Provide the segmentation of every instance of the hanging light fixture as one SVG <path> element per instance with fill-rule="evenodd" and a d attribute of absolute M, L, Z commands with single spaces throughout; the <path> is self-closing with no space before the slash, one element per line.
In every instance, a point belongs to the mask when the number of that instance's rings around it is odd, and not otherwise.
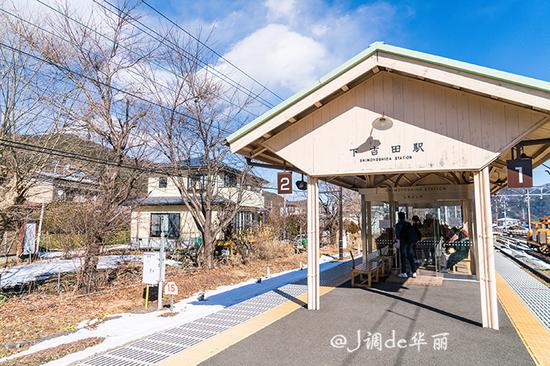
<path fill-rule="evenodd" d="M 382 131 L 387 130 L 393 126 L 393 122 L 392 119 L 384 115 L 382 115 L 374 120 L 372 123 L 372 127 L 377 130 L 381 130 Z"/>

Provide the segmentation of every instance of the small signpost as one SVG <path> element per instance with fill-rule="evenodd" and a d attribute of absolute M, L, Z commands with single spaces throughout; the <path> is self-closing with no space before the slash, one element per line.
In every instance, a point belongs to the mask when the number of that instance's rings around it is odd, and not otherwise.
<path fill-rule="evenodd" d="M 162 268 L 164 264 L 163 262 L 161 266 L 161 253 L 157 252 L 146 252 L 143 256 L 143 269 L 142 282 L 146 284 L 145 303 L 145 308 L 149 307 L 148 306 L 149 296 L 149 289 L 150 285 L 156 286 L 160 284 L 164 279 L 164 275 L 165 271 Z M 160 286 L 159 289 L 160 292 Z"/>
<path fill-rule="evenodd" d="M 159 282 L 161 270 L 160 269 L 160 253 L 156 252 L 146 252 L 143 256 L 143 273 L 142 282 L 148 285 L 157 285 Z"/>
<path fill-rule="evenodd" d="M 278 194 L 292 194 L 292 172 L 286 171 L 282 172 L 278 172 L 277 175 L 277 186 Z"/>
<path fill-rule="evenodd" d="M 532 160 L 528 158 L 520 158 L 522 159 L 507 160 L 507 179 L 509 188 L 529 188 L 533 186 L 532 177 Z"/>
<path fill-rule="evenodd" d="M 170 310 L 173 311 L 174 303 L 174 296 L 178 294 L 178 288 L 175 282 L 171 281 L 169 282 L 167 282 L 164 288 L 164 293 L 167 295 L 171 295 L 171 301 Z"/>

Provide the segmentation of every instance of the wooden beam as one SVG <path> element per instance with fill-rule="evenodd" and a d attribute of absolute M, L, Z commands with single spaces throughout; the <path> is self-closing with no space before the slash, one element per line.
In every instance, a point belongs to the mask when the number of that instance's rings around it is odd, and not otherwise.
<path fill-rule="evenodd" d="M 288 122 L 293 123 L 294 123 L 298 120 L 294 117 L 291 117 L 288 121 Z"/>
<path fill-rule="evenodd" d="M 323 104 L 319 101 L 318 101 L 314 103 L 315 107 L 320 108 Z"/>
<path fill-rule="evenodd" d="M 267 150 L 267 148 L 263 146 L 259 146 L 259 147 L 253 150 L 250 155 L 251 158 L 254 158 Z"/>
<path fill-rule="evenodd" d="M 372 68 L 373 73 L 375 74 L 379 72 L 380 70 L 381 69 L 377 66 L 376 66 Z"/>
<path fill-rule="evenodd" d="M 341 88 L 341 89 L 343 92 L 347 92 L 349 89 L 348 85 L 343 85 Z"/>

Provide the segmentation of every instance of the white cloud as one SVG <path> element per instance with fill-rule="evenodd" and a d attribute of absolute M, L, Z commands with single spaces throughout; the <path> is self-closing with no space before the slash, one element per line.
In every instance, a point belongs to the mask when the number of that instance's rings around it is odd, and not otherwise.
<path fill-rule="evenodd" d="M 265 4 L 268 10 L 268 18 L 276 20 L 287 19 L 291 19 L 295 16 L 297 11 L 295 6 L 296 4 L 295 0 L 266 0 Z"/>
<path fill-rule="evenodd" d="M 225 56 L 228 60 L 237 65 L 271 88 L 279 89 L 296 90 L 302 88 L 317 79 L 322 68 L 327 62 L 327 51 L 325 46 L 312 38 L 298 33 L 289 29 L 287 25 L 277 24 L 269 24 L 253 33 L 236 44 Z M 228 65 L 221 65 L 220 69 L 226 69 Z"/>
<path fill-rule="evenodd" d="M 262 3 L 253 2 L 233 10 L 230 14 L 218 16 L 215 23 L 218 30 L 228 30 L 219 36 L 214 32 L 213 39 L 225 39 L 226 58 L 281 95 L 286 96 L 303 88 L 360 51 L 376 40 L 384 40 L 388 35 L 399 31 L 398 11 L 403 10 L 385 2 L 376 2 L 348 8 L 337 2 L 331 4 L 321 0 L 266 0 Z M 259 87 L 224 62 L 217 67 L 250 87 Z M 227 36 L 230 32 L 237 37 L 227 47 Z M 244 26 L 248 28 L 238 36 L 235 32 L 242 31 Z"/>

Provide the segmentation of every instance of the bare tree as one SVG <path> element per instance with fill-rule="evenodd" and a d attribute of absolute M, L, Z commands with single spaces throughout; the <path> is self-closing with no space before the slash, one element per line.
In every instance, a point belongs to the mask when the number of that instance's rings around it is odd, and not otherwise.
<path fill-rule="evenodd" d="M 102 11 L 83 16 L 74 13 L 68 4 L 58 9 L 61 15 L 51 17 L 48 26 L 58 37 L 51 36 L 35 44 L 37 51 L 63 74 L 67 81 L 79 91 L 80 97 L 79 102 L 63 112 L 75 123 L 71 131 L 100 145 L 106 150 L 105 157 L 113 164 L 87 166 L 88 172 L 96 179 L 99 193 L 96 199 L 80 206 L 79 230 L 87 237 L 79 287 L 89 291 L 95 288 L 98 258 L 113 231 L 120 230 L 129 224 L 130 202 L 135 199 L 142 172 L 140 168 L 147 154 L 145 120 L 151 107 L 140 96 L 140 90 L 130 77 L 150 55 L 153 47 L 132 24 L 132 19 L 137 16 L 134 7 L 124 1 L 115 14 Z M 136 169 L 125 169 L 130 163 Z"/>
<path fill-rule="evenodd" d="M 33 187 L 37 184 L 39 174 L 48 169 L 51 161 L 48 155 L 25 150 L 23 144 L 31 144 L 39 149 L 49 149 L 57 147 L 62 132 L 67 126 L 67 118 L 60 112 L 61 108 L 69 108 L 73 104 L 75 89 L 64 84 L 60 73 L 32 57 L 32 45 L 39 36 L 36 28 L 6 13 L 0 13 L 0 26 L 3 30 L 0 35 L 0 120 L 0 238 L 6 230 L 15 230 L 29 211 L 21 208 Z M 0 5 L 16 13 L 17 9 L 12 9 L 3 1 Z"/>
<path fill-rule="evenodd" d="M 227 132 L 235 123 L 240 122 L 240 113 L 250 101 L 250 97 L 238 98 L 236 93 L 230 94 L 220 82 L 204 71 L 202 64 L 209 59 L 203 45 L 193 39 L 186 38 L 175 32 L 167 32 L 161 54 L 163 63 L 170 71 L 161 73 L 154 69 L 148 70 L 151 77 L 151 93 L 159 102 L 163 101 L 168 107 L 161 110 L 154 123 L 156 145 L 171 169 L 173 179 L 178 189 L 184 205 L 189 210 L 202 237 L 202 262 L 209 268 L 213 266 L 213 257 L 215 241 L 233 220 L 242 203 L 248 199 L 245 186 L 258 187 L 260 181 L 249 173 L 249 169 L 223 145 Z"/>

